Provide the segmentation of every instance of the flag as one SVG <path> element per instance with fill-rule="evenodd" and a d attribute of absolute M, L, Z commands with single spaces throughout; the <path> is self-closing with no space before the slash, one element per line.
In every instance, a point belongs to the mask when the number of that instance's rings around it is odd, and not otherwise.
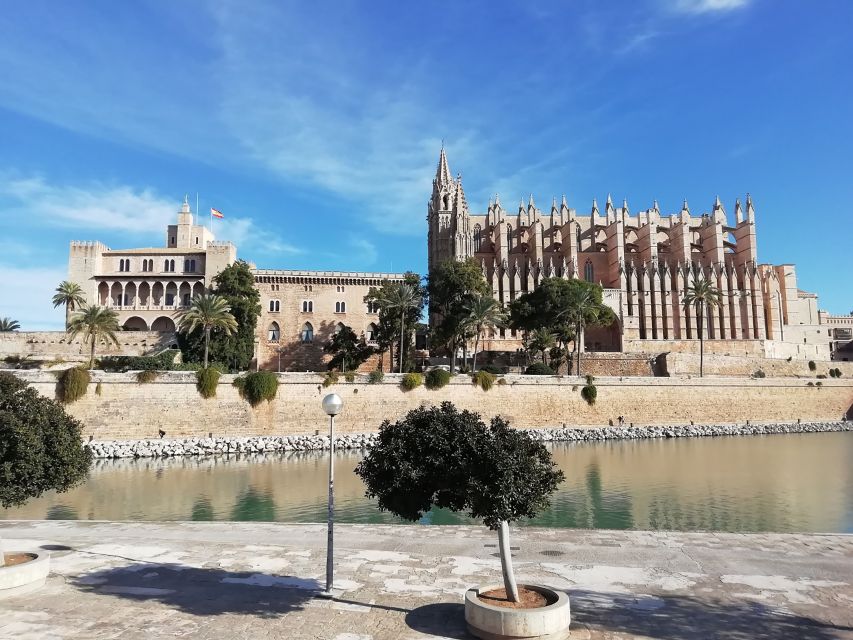
<path fill-rule="evenodd" d="M 218 210 L 214 208 L 211 208 L 211 214 L 212 216 L 220 219 L 224 217 L 223 213 Z"/>

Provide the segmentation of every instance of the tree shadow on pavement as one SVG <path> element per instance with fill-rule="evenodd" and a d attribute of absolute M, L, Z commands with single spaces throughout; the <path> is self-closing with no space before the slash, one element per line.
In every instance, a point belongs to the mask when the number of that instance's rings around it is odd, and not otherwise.
<path fill-rule="evenodd" d="M 444 638 L 464 639 L 473 638 L 467 633 L 464 615 L 464 605 L 460 603 L 435 603 L 412 609 L 405 617 L 406 624 L 413 630 L 423 633 L 435 635 Z"/>
<path fill-rule="evenodd" d="M 790 612 L 780 607 L 747 600 L 731 602 L 676 595 L 638 595 L 569 590 L 572 613 L 572 629 L 581 624 L 591 629 L 606 632 L 635 635 L 662 640 L 749 640 L 790 638 L 800 640 L 835 640 L 846 637 L 853 627 L 837 625 Z M 828 616 L 832 611 L 820 607 Z"/>
<path fill-rule="evenodd" d="M 287 576 L 277 576 L 248 572 L 234 572 L 216 568 L 198 568 L 177 564 L 136 563 L 128 565 L 95 571 L 82 575 L 71 581 L 74 586 L 83 591 L 143 602 L 158 602 L 197 616 L 212 616 L 224 614 L 242 614 L 263 617 L 273 617 L 302 609 L 306 602 L 316 597 L 323 587 L 316 580 Z"/>

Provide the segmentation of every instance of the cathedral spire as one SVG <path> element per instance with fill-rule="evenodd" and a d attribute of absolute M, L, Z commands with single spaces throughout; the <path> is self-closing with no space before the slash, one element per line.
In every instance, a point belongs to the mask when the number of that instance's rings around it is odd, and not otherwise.
<path fill-rule="evenodd" d="M 743 221 L 743 212 L 740 199 L 737 197 L 735 205 L 735 218 L 737 225 Z"/>
<path fill-rule="evenodd" d="M 436 182 L 439 184 L 449 184 L 451 181 L 451 175 L 445 151 L 443 144 L 442 145 L 436 175 Z"/>
<path fill-rule="evenodd" d="M 592 202 L 591 214 L 594 215 L 599 215 L 599 208 L 597 204 L 597 200 L 594 198 Z"/>

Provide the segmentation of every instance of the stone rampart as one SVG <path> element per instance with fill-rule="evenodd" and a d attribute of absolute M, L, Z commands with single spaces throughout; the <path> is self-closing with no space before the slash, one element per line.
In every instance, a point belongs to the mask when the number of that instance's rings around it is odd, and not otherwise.
<path fill-rule="evenodd" d="M 704 375 L 731 376 L 750 376 L 761 370 L 767 377 L 798 377 L 816 380 L 816 375 L 825 375 L 830 378 L 828 370 L 838 368 L 842 373 L 842 378 L 853 378 L 853 362 L 815 361 L 815 371 L 810 371 L 807 360 L 758 358 L 705 354 L 704 359 Z M 662 371 L 674 376 L 698 375 L 700 358 L 696 354 L 672 352 L 661 355 L 659 362 Z"/>
<path fill-rule="evenodd" d="M 325 389 L 319 374 L 281 374 L 277 398 L 252 409 L 232 384 L 234 376 L 222 375 L 215 399 L 202 400 L 197 391 L 193 372 L 163 372 L 153 383 L 139 384 L 134 375 L 93 372 L 93 382 L 85 396 L 67 408 L 85 424 L 84 436 L 96 440 L 139 440 L 157 437 L 161 429 L 167 438 L 221 436 L 279 436 L 325 432 L 329 424 L 319 405 L 322 397 L 333 390 L 342 396 L 345 406 L 335 425 L 340 433 L 363 433 L 375 431 L 384 419 L 396 419 L 411 409 L 448 400 L 460 408 L 477 411 L 487 418 L 500 414 L 520 428 L 605 425 L 623 415 L 626 424 L 646 425 L 707 424 L 813 421 L 834 421 L 853 412 L 853 378 L 812 381 L 811 388 L 806 380 L 724 378 L 686 379 L 641 377 L 597 379 L 598 396 L 595 405 L 588 405 L 579 394 L 584 382 L 576 377 L 507 376 L 487 392 L 471 385 L 469 376 L 457 376 L 444 388 L 432 391 L 422 387 L 406 392 L 399 388 L 399 376 L 386 374 L 384 383 L 372 385 L 361 375 L 352 383 L 340 383 Z M 49 371 L 20 371 L 15 373 L 49 398 L 55 396 L 56 378 Z"/>
<path fill-rule="evenodd" d="M 88 360 L 90 347 L 84 343 L 81 335 L 70 341 L 67 333 L 63 331 L 25 332 L 0 332 L 0 359 L 10 356 L 24 356 L 38 360 L 55 360 L 78 361 Z M 99 343 L 95 355 L 116 355 L 139 356 L 160 350 L 175 343 L 175 333 L 140 331 L 121 331 L 116 334 L 119 341 L 119 345 Z"/>

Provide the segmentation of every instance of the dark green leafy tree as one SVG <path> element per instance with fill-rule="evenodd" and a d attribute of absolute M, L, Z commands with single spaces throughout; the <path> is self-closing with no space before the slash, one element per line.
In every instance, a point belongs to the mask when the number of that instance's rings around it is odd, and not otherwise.
<path fill-rule="evenodd" d="M 228 336 L 235 332 L 238 327 L 235 317 L 230 313 L 230 309 L 224 297 L 214 294 L 199 294 L 194 297 L 189 308 L 178 312 L 178 330 L 187 333 L 191 333 L 197 329 L 201 329 L 204 337 L 204 367 L 207 368 L 209 363 L 209 343 L 212 332 L 219 331 Z"/>
<path fill-rule="evenodd" d="M 237 324 L 236 332 L 229 334 L 222 332 L 213 332 L 210 337 L 209 346 L 209 361 L 216 363 L 224 363 L 230 368 L 238 370 L 246 370 L 250 367 L 254 354 L 254 341 L 257 322 L 261 312 L 259 291 L 254 287 L 254 278 L 247 263 L 239 259 L 215 276 L 211 288 L 208 292 L 223 297 Z M 204 361 L 205 343 L 204 329 L 200 326 L 190 332 L 178 334 L 178 341 L 185 362 L 193 362 L 200 363 Z"/>
<path fill-rule="evenodd" d="M 422 315 L 427 293 L 421 282 L 420 276 L 411 272 L 405 272 L 403 284 L 410 288 L 413 295 L 410 300 L 408 294 L 401 298 L 400 283 L 385 281 L 381 287 L 372 287 L 364 298 L 365 303 L 378 305 L 378 315 L 377 330 L 374 335 L 377 351 L 380 355 L 380 367 L 382 367 L 382 359 L 386 351 L 391 351 L 391 364 L 389 368 L 393 372 L 395 342 L 401 345 L 401 324 L 403 329 L 402 334 L 402 346 L 412 345 L 413 336 Z M 405 347 L 401 351 L 398 347 L 396 356 L 402 371 L 405 366 L 408 354 Z"/>
<path fill-rule="evenodd" d="M 323 348 L 324 352 L 334 355 L 327 365 L 329 370 L 354 371 L 374 353 L 374 349 L 355 333 L 351 327 L 343 326 L 340 330 L 333 334 L 329 342 Z"/>
<path fill-rule="evenodd" d="M 484 277 L 479 263 L 472 258 L 462 261 L 448 260 L 439 264 L 429 275 L 428 282 L 429 310 L 436 318 L 432 334 L 432 344 L 446 348 L 450 351 L 451 361 L 451 370 L 455 371 L 455 357 L 457 349 L 464 344 L 467 337 L 475 337 L 470 318 L 470 309 L 474 299 L 478 294 L 492 296 L 492 291 Z"/>
<path fill-rule="evenodd" d="M 91 451 L 82 445 L 81 434 L 82 424 L 66 413 L 60 404 L 43 396 L 10 373 L 0 371 L 0 507 L 6 508 L 24 504 L 28 499 L 38 497 L 47 491 L 64 492 L 79 484 L 86 478 L 92 459 Z M 0 552 L 0 566 L 4 555 Z"/>
<path fill-rule="evenodd" d="M 497 531 L 505 586 L 508 597 L 518 602 L 518 592 L 511 561 L 508 523 L 533 517 L 548 505 L 548 499 L 564 477 L 553 461 L 548 450 L 525 433 L 514 429 L 503 419 L 495 417 L 487 427 L 478 414 L 458 410 L 448 401 L 437 407 L 422 407 L 411 411 L 400 421 L 393 423 L 386 421 L 381 426 L 378 440 L 355 470 L 366 485 L 366 496 L 377 499 L 379 508 L 411 521 L 420 520 L 433 507 L 468 513 L 470 517 L 483 520 L 486 526 Z"/>

